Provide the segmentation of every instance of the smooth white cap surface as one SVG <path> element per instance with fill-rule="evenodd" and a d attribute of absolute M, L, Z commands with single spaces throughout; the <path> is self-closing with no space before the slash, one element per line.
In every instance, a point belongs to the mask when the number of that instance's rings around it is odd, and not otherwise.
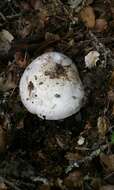
<path fill-rule="evenodd" d="M 25 70 L 21 78 L 20 83 L 20 93 L 21 99 L 24 105 L 31 113 L 36 114 L 41 118 L 44 118 L 48 120 L 58 120 L 63 119 L 74 114 L 75 113 L 79 111 L 82 106 L 83 103 L 84 93 L 83 87 L 76 67 L 72 60 L 70 59 L 66 56 L 60 53 L 56 52 L 47 52 L 49 53 L 45 53 L 34 60 Z"/>

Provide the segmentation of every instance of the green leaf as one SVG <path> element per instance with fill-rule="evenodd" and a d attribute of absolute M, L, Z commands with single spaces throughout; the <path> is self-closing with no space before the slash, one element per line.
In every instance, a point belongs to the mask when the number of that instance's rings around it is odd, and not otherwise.
<path fill-rule="evenodd" d="M 114 132 L 112 132 L 111 139 L 111 143 L 114 144 Z"/>

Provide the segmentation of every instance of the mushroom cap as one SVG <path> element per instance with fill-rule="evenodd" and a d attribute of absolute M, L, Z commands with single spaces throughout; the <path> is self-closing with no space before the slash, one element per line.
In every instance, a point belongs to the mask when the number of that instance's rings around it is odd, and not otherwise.
<path fill-rule="evenodd" d="M 48 52 L 38 57 L 30 64 L 28 66 L 25 70 L 21 78 L 19 87 L 20 89 L 20 93 L 21 99 L 24 105 L 31 113 L 36 114 L 41 118 L 49 120 L 58 120 L 63 119 L 74 114 L 75 113 L 79 111 L 82 106 L 83 103 L 84 93 L 83 87 L 76 67 L 72 60 L 63 54 L 56 52 Z"/>

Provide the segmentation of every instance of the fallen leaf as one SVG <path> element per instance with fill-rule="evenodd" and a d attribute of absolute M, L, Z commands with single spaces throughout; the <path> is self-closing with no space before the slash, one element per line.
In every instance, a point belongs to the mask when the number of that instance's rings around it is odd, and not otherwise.
<path fill-rule="evenodd" d="M 107 94 L 108 96 L 108 100 L 113 103 L 114 103 L 114 90 L 112 89 L 110 89 Z"/>
<path fill-rule="evenodd" d="M 88 7 L 83 8 L 80 13 L 80 16 L 82 20 L 85 24 L 86 27 L 89 28 L 94 28 L 95 24 L 95 14 L 93 8 L 90 6 L 86 6 Z"/>
<path fill-rule="evenodd" d="M 77 170 L 76 171 L 70 172 L 68 176 L 64 179 L 64 183 L 66 187 L 70 188 L 74 188 L 81 187 L 83 184 L 83 179 L 81 171 Z"/>
<path fill-rule="evenodd" d="M 33 10 L 39 10 L 43 5 L 41 1 L 42 0 L 31 0 L 30 2 L 31 6 L 35 9 Z"/>
<path fill-rule="evenodd" d="M 77 9 L 79 6 L 83 1 L 84 0 L 68 0 L 68 2 L 72 8 L 73 8 Z"/>
<path fill-rule="evenodd" d="M 5 130 L 4 131 L 3 126 L 0 125 L 0 152 L 5 152 L 6 151 L 7 139 L 7 134 Z"/>
<path fill-rule="evenodd" d="M 56 138 L 57 143 L 59 147 L 63 149 L 64 147 L 65 146 L 62 138 L 58 136 L 54 137 Z"/>
<path fill-rule="evenodd" d="M 109 172 L 113 172 L 114 170 L 114 154 L 109 155 L 103 154 L 101 154 L 100 157 L 101 162 L 105 170 Z"/>
<path fill-rule="evenodd" d="M 11 46 L 11 43 L 14 38 L 11 33 L 8 32 L 10 31 L 8 31 L 4 29 L 0 32 L 0 51 L 2 52 L 6 52 L 7 54 Z"/>
<path fill-rule="evenodd" d="M 56 40 L 54 41 L 59 40 L 60 40 L 60 38 L 58 34 L 54 34 L 49 32 L 46 32 L 45 35 L 45 39 L 50 41 L 53 40 L 51 41 Z"/>
<path fill-rule="evenodd" d="M 33 160 L 37 160 L 37 161 L 41 159 L 43 160 L 47 160 L 47 158 L 46 154 L 45 154 L 40 150 L 38 151 L 33 151 L 32 154 L 32 158 Z"/>
<path fill-rule="evenodd" d="M 110 21 L 110 26 L 111 30 L 114 30 L 114 20 Z M 112 48 L 112 52 L 114 53 L 114 48 Z"/>
<path fill-rule="evenodd" d="M 101 190 L 114 190 L 114 185 L 103 185 L 105 186 L 101 186 L 100 189 Z"/>
<path fill-rule="evenodd" d="M 24 124 L 23 120 L 20 120 L 17 124 L 16 128 L 19 129 L 20 129 L 24 128 Z"/>
<path fill-rule="evenodd" d="M 0 154 L 2 151 L 2 153 L 6 151 L 6 147 L 8 142 L 8 138 L 7 134 L 8 126 L 9 121 L 7 117 L 3 118 L 0 118 Z"/>
<path fill-rule="evenodd" d="M 97 121 L 97 125 L 99 136 L 100 138 L 104 138 L 109 128 L 109 122 L 108 118 L 104 117 L 106 116 L 103 116 L 99 117 Z"/>
<path fill-rule="evenodd" d="M 23 18 L 22 20 L 22 17 L 19 21 L 19 22 L 18 26 L 19 24 L 18 32 L 21 37 L 24 38 L 29 35 L 32 30 L 32 24 L 35 24 L 33 23 L 31 18 Z"/>
<path fill-rule="evenodd" d="M 82 158 L 80 154 L 76 152 L 77 153 L 74 153 L 68 152 L 65 156 L 66 159 L 70 161 L 74 161 L 79 160 Z"/>
<path fill-rule="evenodd" d="M 8 33 L 10 32 L 4 29 L 1 31 L 1 34 L 4 40 L 6 40 L 11 43 L 14 38 L 12 34 L 10 33 Z"/>
<path fill-rule="evenodd" d="M 113 89 L 114 85 L 114 72 L 113 70 L 111 76 L 110 81 L 110 85 Z"/>
<path fill-rule="evenodd" d="M 84 130 L 90 130 L 92 127 L 91 122 L 89 121 L 87 121 L 85 125 Z"/>
<path fill-rule="evenodd" d="M 107 172 L 104 178 L 104 181 L 109 184 L 114 185 L 114 172 Z"/>
<path fill-rule="evenodd" d="M 111 6 L 111 11 L 113 19 L 114 19 L 114 5 Z"/>
<path fill-rule="evenodd" d="M 114 144 L 114 132 L 112 130 L 111 139 L 111 144 Z"/>
<path fill-rule="evenodd" d="M 15 53 L 15 60 L 17 65 L 21 68 L 26 68 L 26 67 L 28 64 L 28 57 L 27 56 L 22 54 L 22 53 L 18 51 L 18 52 Z"/>
<path fill-rule="evenodd" d="M 39 21 L 43 28 L 48 22 L 49 20 L 49 13 L 47 9 L 45 8 L 41 8 L 39 12 Z"/>
<path fill-rule="evenodd" d="M 61 189 L 59 190 L 64 190 L 63 179 L 62 179 L 58 177 L 56 181 L 56 185 Z"/>
<path fill-rule="evenodd" d="M 99 190 L 101 185 L 101 181 L 100 178 L 96 177 L 94 177 L 93 179 L 92 177 L 91 186 L 92 186 L 94 190 Z"/>
<path fill-rule="evenodd" d="M 20 1 L 20 6 L 21 10 L 30 11 L 31 11 L 32 8 L 31 8 L 30 4 L 24 1 L 22 1 L 21 3 Z"/>
<path fill-rule="evenodd" d="M 7 91 L 11 89 L 15 89 L 17 85 L 15 80 L 13 80 L 13 76 L 12 72 L 10 72 L 6 75 L 8 76 L 5 76 L 5 73 L 1 73 L 0 76 L 0 90 L 3 91 Z"/>
<path fill-rule="evenodd" d="M 50 190 L 51 189 L 49 185 L 44 184 L 40 186 L 40 189 L 39 186 L 37 190 Z"/>
<path fill-rule="evenodd" d="M 106 20 L 104 19 L 96 19 L 95 28 L 97 32 L 102 32 L 106 31 L 107 27 L 108 29 L 108 24 Z"/>
<path fill-rule="evenodd" d="M 112 107 L 112 115 L 114 118 L 114 104 Z"/>
<path fill-rule="evenodd" d="M 4 182 L 0 182 L 0 190 L 7 190 L 8 188 Z"/>

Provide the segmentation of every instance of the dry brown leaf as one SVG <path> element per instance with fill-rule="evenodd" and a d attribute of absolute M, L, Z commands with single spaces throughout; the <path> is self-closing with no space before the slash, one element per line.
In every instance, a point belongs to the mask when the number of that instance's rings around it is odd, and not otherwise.
<path fill-rule="evenodd" d="M 35 10 L 39 10 L 43 5 L 41 1 L 42 0 L 31 0 L 30 3 L 31 5 Z"/>
<path fill-rule="evenodd" d="M 24 1 L 22 1 L 21 3 L 20 1 L 20 6 L 21 10 L 30 11 L 31 11 L 32 8 L 31 8 L 30 4 Z"/>
<path fill-rule="evenodd" d="M 5 152 L 6 151 L 7 141 L 7 133 L 5 129 L 4 129 L 2 125 L 0 125 L 0 152 Z"/>
<path fill-rule="evenodd" d="M 114 118 L 114 104 L 112 107 L 112 115 Z"/>
<path fill-rule="evenodd" d="M 72 8 L 78 9 L 78 8 L 83 1 L 84 0 L 68 0 L 68 2 Z"/>
<path fill-rule="evenodd" d="M 109 155 L 101 154 L 100 157 L 101 162 L 104 167 L 104 169 L 110 172 L 113 172 L 114 170 L 114 154 Z"/>
<path fill-rule="evenodd" d="M 92 127 L 91 122 L 89 121 L 87 121 L 84 128 L 86 130 L 90 130 Z"/>
<path fill-rule="evenodd" d="M 39 21 L 41 25 L 42 23 L 43 28 L 45 25 L 46 24 L 47 24 L 49 20 L 49 14 L 47 9 L 43 8 L 41 8 L 39 12 Z"/>
<path fill-rule="evenodd" d="M 114 102 L 114 90 L 112 89 L 110 89 L 107 94 L 108 94 L 108 99 L 110 102 Z"/>
<path fill-rule="evenodd" d="M 23 120 L 20 120 L 17 124 L 16 128 L 19 129 L 20 129 L 24 128 L 24 124 Z"/>
<path fill-rule="evenodd" d="M 93 177 L 95 178 L 92 178 L 91 185 L 92 186 L 94 190 L 99 190 L 101 186 L 101 179 L 97 177 Z"/>
<path fill-rule="evenodd" d="M 97 32 L 103 32 L 108 28 L 108 24 L 106 20 L 104 19 L 96 19 L 95 28 Z"/>
<path fill-rule="evenodd" d="M 109 122 L 108 118 L 104 117 L 106 116 L 103 116 L 99 117 L 97 121 L 97 125 L 99 136 L 100 138 L 104 138 L 109 128 Z"/>
<path fill-rule="evenodd" d="M 4 76 L 2 72 L 0 78 L 0 90 L 3 91 L 7 91 L 11 89 L 15 89 L 17 85 L 15 80 L 14 80 L 12 72 L 10 72 L 6 75 L 8 76 Z"/>
<path fill-rule="evenodd" d="M 8 188 L 4 182 L 0 182 L 0 190 L 7 190 Z"/>
<path fill-rule="evenodd" d="M 114 185 L 104 185 L 106 186 L 101 186 L 100 190 L 114 190 Z"/>
<path fill-rule="evenodd" d="M 56 40 L 54 41 L 59 40 L 60 40 L 60 38 L 58 34 L 54 34 L 49 32 L 46 32 L 45 35 L 45 39 L 50 41 L 53 40 L 51 41 Z"/>
<path fill-rule="evenodd" d="M 38 150 L 40 151 L 33 151 L 32 154 L 32 159 L 34 160 L 38 160 L 36 161 L 41 160 L 47 160 L 47 155 L 43 152 L 41 151 L 43 150 Z"/>
<path fill-rule="evenodd" d="M 3 29 L 0 33 L 0 51 L 3 52 L 1 51 L 8 53 L 8 52 L 11 47 L 11 43 L 14 38 L 10 32 L 9 34 L 9 31 Z"/>
<path fill-rule="evenodd" d="M 64 142 L 62 138 L 58 136 L 55 137 L 55 138 L 59 147 L 63 149 L 65 145 Z"/>
<path fill-rule="evenodd" d="M 50 186 L 48 184 L 44 184 L 40 186 L 40 189 L 39 186 L 37 190 L 50 190 Z"/>
<path fill-rule="evenodd" d="M 110 24 L 109 22 L 111 30 L 114 30 L 114 20 L 112 20 L 111 22 L 110 20 Z M 114 48 L 112 48 L 112 52 L 114 53 Z"/>
<path fill-rule="evenodd" d="M 81 187 L 83 183 L 83 179 L 81 171 L 77 170 L 78 171 L 74 171 L 70 173 L 69 174 L 64 180 L 65 187 L 66 186 L 70 188 L 72 188 Z"/>
<path fill-rule="evenodd" d="M 29 35 L 32 30 L 32 28 L 34 23 L 32 23 L 32 19 L 28 18 L 24 18 L 19 20 L 19 25 L 18 32 L 21 37 L 24 38 Z"/>
<path fill-rule="evenodd" d="M 108 98 L 110 102 L 114 102 L 114 71 L 112 71 L 111 76 L 109 82 L 109 90 L 107 94 L 108 96 Z"/>
<path fill-rule="evenodd" d="M 85 7 L 85 8 L 81 10 L 80 15 L 80 16 L 82 20 L 85 24 L 87 28 L 94 28 L 95 24 L 95 14 L 93 8 L 90 6 L 89 6 Z"/>
<path fill-rule="evenodd" d="M 68 152 L 65 156 L 66 159 L 70 161 L 79 160 L 82 158 L 80 154 L 78 153 L 74 153 Z"/>
<path fill-rule="evenodd" d="M 111 11 L 113 19 L 114 19 L 114 6 L 112 4 L 111 9 Z"/>
<path fill-rule="evenodd" d="M 19 52 L 19 51 L 15 53 L 15 60 L 17 65 L 21 68 L 26 68 L 26 67 L 28 64 L 28 58 L 25 54 L 24 57 L 21 52 Z"/>
<path fill-rule="evenodd" d="M 74 171 L 70 173 L 69 174 L 64 180 L 65 187 L 66 186 L 69 188 L 74 188 L 81 187 L 83 184 L 83 179 L 81 171 L 77 170 L 78 171 Z"/>
<path fill-rule="evenodd" d="M 114 86 L 114 72 L 113 70 L 111 76 L 110 80 L 110 84 L 113 88 Z"/>

